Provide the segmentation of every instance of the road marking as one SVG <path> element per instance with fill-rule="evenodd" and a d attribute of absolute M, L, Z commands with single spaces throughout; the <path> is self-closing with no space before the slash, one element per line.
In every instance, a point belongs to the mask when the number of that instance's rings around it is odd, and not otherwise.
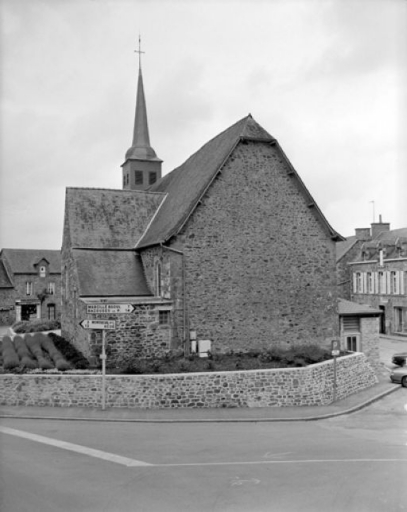
<path fill-rule="evenodd" d="M 26 439 L 48 445 L 74 452 L 97 458 L 123 465 L 128 467 L 151 466 L 151 464 L 141 461 L 125 457 L 75 444 L 54 439 L 30 433 L 1 426 L 0 427 L 0 432 L 14 436 Z"/>
<path fill-rule="evenodd" d="M 149 463 L 90 448 L 80 445 L 78 445 L 18 430 L 0 426 L 0 432 L 22 438 L 74 452 L 97 458 L 129 467 L 189 467 L 210 466 L 261 465 L 268 464 L 272 465 L 283 464 L 298 464 L 345 463 L 402 462 L 407 463 L 407 459 L 308 459 L 286 460 L 268 460 L 246 461 L 224 462 L 206 462 L 184 463 Z"/>
<path fill-rule="evenodd" d="M 227 462 L 180 463 L 153 464 L 150 466 L 161 467 L 178 467 L 209 466 L 222 466 L 245 465 L 261 465 L 268 464 L 273 465 L 282 464 L 325 463 L 355 463 L 378 462 L 403 462 L 407 463 L 407 459 L 323 459 L 319 460 L 311 459 L 306 459 L 304 460 L 286 460 L 282 461 L 274 460 L 247 461 Z"/>

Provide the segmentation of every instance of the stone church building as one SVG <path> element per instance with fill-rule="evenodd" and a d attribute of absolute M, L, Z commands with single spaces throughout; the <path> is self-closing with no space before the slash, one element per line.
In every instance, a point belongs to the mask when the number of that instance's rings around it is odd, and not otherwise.
<path fill-rule="evenodd" d="M 66 193 L 62 262 L 62 334 L 73 341 L 89 358 L 98 354 L 102 331 L 85 329 L 80 326 L 82 320 L 115 320 L 115 329 L 106 331 L 109 358 L 113 361 L 126 354 L 137 357 L 159 356 L 171 349 L 190 350 L 193 340 L 211 340 L 211 351 L 242 351 L 279 345 L 316 343 L 327 344 L 339 334 L 335 265 L 335 243 L 343 239 L 329 224 L 275 138 L 257 123 L 250 114 L 237 122 L 212 139 L 175 170 L 161 178 L 161 161 L 150 144 L 142 74 L 139 70 L 133 142 L 122 166 L 122 190 L 67 188 Z"/>

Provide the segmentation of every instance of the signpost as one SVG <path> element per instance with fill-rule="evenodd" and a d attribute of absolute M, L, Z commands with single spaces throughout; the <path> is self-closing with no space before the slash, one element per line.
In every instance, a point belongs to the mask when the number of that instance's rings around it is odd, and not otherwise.
<path fill-rule="evenodd" d="M 105 385 L 106 363 L 105 340 L 105 330 L 115 330 L 115 320 L 93 320 L 87 319 L 80 322 L 81 327 L 88 329 L 102 330 L 102 352 L 100 358 L 102 361 L 102 410 L 105 410 Z"/>
<path fill-rule="evenodd" d="M 332 355 L 334 359 L 333 368 L 333 402 L 337 401 L 336 400 L 337 379 L 337 375 L 336 358 L 340 353 L 340 341 L 338 340 L 332 340 Z"/>
<path fill-rule="evenodd" d="M 89 305 L 88 303 L 87 308 L 87 314 L 119 314 L 132 313 L 134 310 L 134 306 L 131 304 L 95 304 Z"/>

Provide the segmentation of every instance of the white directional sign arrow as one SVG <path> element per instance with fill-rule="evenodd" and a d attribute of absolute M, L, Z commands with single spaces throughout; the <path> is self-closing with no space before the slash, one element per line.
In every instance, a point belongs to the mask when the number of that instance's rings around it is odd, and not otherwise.
<path fill-rule="evenodd" d="M 114 330 L 115 328 L 115 321 L 113 320 L 91 320 L 87 319 L 80 322 L 80 326 L 84 328 L 85 329 L 106 330 Z"/>
<path fill-rule="evenodd" d="M 134 306 L 131 304 L 87 304 L 87 314 L 111 314 L 130 313 L 134 311 Z"/>

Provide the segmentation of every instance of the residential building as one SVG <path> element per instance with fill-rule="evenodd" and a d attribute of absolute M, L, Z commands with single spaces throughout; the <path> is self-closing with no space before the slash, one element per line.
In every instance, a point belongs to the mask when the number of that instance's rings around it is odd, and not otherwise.
<path fill-rule="evenodd" d="M 407 334 L 407 228 L 391 230 L 389 223 L 383 223 L 380 218 L 380 222 L 371 224 L 371 229 L 363 229 L 364 234 L 362 238 L 357 236 L 352 248 L 353 252 L 350 257 L 349 253 L 342 256 L 338 263 L 345 277 L 344 260 L 347 259 L 348 275 L 348 293 L 343 293 L 342 296 L 360 304 L 365 304 L 381 310 L 380 325 L 380 333 Z"/>
<path fill-rule="evenodd" d="M 0 325 L 10 325 L 16 321 L 38 318 L 53 319 L 60 319 L 61 307 L 61 255 L 59 250 L 2 249 L 0 253 Z"/>

